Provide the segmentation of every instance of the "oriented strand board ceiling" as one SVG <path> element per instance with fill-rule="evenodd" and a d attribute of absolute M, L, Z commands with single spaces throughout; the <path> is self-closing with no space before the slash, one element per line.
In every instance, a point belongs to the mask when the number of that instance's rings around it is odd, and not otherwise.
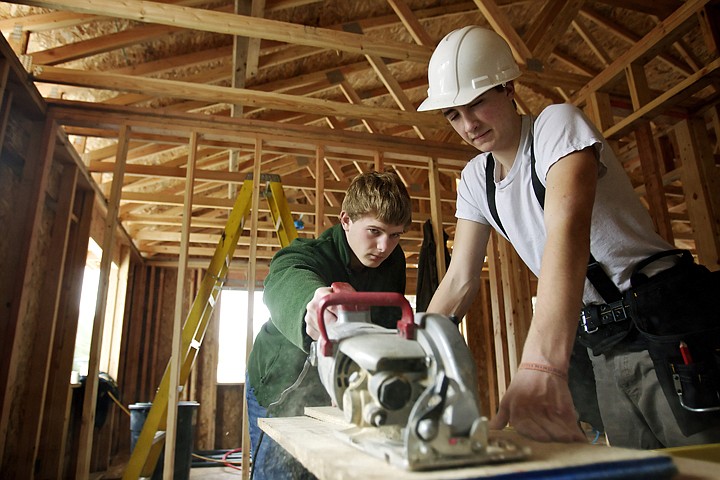
<path fill-rule="evenodd" d="M 517 83 L 519 110 L 536 115 L 545 105 L 568 101 L 586 109 L 614 141 L 641 194 L 642 188 L 633 130 L 648 119 L 656 135 L 686 116 L 717 102 L 718 66 L 717 1 L 699 0 L 525 0 L 372 0 L 360 1 L 274 0 L 200 1 L 32 0 L 0 4 L 0 27 L 103 191 L 109 197 L 120 133 L 126 131 L 128 144 L 119 218 L 137 250 L 148 259 L 176 258 L 179 252 L 183 193 L 189 157 L 196 162 L 190 256 L 210 256 L 241 182 L 258 162 L 262 173 L 280 174 L 295 218 L 304 221 L 303 235 L 312 235 L 335 222 L 345 188 L 356 173 L 374 168 L 395 168 L 406 183 L 414 199 L 416 223 L 402 243 L 412 264 L 422 241 L 421 223 L 441 214 L 446 229 L 452 234 L 456 178 L 474 150 L 460 143 L 440 114 L 415 112 L 427 89 L 426 66 L 435 43 L 449 31 L 473 23 L 493 28 L 508 40 L 524 73 Z M 678 244 L 691 247 L 681 196 L 670 194 L 680 186 L 670 167 L 667 172 L 668 204 L 674 215 Z M 278 249 L 271 225 L 261 205 L 258 258 L 267 259 Z M 237 255 L 248 255 L 247 231 Z"/>

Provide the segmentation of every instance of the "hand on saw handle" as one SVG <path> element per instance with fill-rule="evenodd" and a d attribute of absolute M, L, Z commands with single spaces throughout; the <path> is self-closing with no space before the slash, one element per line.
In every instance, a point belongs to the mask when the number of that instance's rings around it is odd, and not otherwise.
<path fill-rule="evenodd" d="M 316 290 L 312 299 L 306 306 L 305 322 L 306 326 L 306 332 L 315 342 L 320 336 L 320 329 L 318 325 L 319 321 L 317 316 L 318 308 L 322 299 L 329 294 L 337 291 L 330 287 L 321 287 Z M 323 315 L 326 327 L 331 324 L 337 322 L 337 317 L 338 305 L 330 305 L 325 308 Z M 356 291 L 348 284 L 342 284 L 343 291 Z"/>
<path fill-rule="evenodd" d="M 587 442 L 587 438 L 580 429 L 566 378 L 546 372 L 529 369 L 519 369 L 501 401 L 498 413 L 489 423 L 490 429 L 502 429 L 509 423 L 517 432 L 534 440 L 545 442 L 553 441 L 566 442 Z"/>

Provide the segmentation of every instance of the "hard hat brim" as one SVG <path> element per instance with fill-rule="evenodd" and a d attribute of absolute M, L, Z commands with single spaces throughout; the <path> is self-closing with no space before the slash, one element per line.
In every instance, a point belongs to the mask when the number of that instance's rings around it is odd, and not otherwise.
<path fill-rule="evenodd" d="M 474 90 L 467 90 L 461 91 L 454 95 L 438 96 L 426 98 L 417 108 L 418 112 L 436 110 L 448 108 L 468 105 L 480 96 L 498 85 L 492 85 Z"/>

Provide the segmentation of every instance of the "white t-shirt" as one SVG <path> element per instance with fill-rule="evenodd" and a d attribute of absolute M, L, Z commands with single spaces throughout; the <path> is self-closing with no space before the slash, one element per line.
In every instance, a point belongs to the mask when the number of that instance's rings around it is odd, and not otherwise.
<path fill-rule="evenodd" d="M 506 237 L 493 218 L 487 202 L 485 170 L 488 154 L 482 153 L 473 158 L 463 170 L 458 190 L 456 217 L 490 225 L 511 242 L 520 256 L 535 275 L 539 274 L 542 255 L 546 240 L 543 212 L 532 187 L 531 166 L 531 144 L 534 140 L 537 176 L 545 186 L 547 173 L 551 166 L 568 154 L 593 146 L 599 157 L 599 175 L 592 217 L 590 251 L 621 291 L 630 287 L 629 279 L 634 265 L 641 260 L 657 252 L 674 248 L 656 234 L 651 218 L 634 191 L 628 177 L 604 138 L 578 108 L 567 103 L 548 106 L 534 121 L 529 117 L 523 115 L 520 146 L 514 163 L 506 177 L 496 184 L 496 204 L 500 220 L 507 233 Z M 585 303 L 603 303 L 602 298 L 586 279 L 583 299 Z M 674 263 L 672 259 L 661 259 L 646 270 L 649 275 Z M 499 175 L 496 161 L 495 178 Z"/>

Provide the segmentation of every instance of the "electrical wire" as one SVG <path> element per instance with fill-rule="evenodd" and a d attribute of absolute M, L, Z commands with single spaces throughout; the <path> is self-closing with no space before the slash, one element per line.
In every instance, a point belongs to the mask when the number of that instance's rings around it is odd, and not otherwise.
<path fill-rule="evenodd" d="M 223 466 L 237 470 L 242 472 L 242 461 L 236 462 L 229 461 L 228 457 L 233 454 L 242 451 L 241 447 L 235 449 L 226 451 L 223 455 L 221 459 L 214 458 L 201 455 L 197 453 L 192 453 L 192 457 L 202 460 L 206 462 L 219 464 Z"/>
<path fill-rule="evenodd" d="M 243 449 L 239 448 L 235 448 L 237 449 L 230 450 L 224 454 L 222 458 L 225 465 L 225 466 L 238 470 L 242 470 L 242 468 L 235 466 L 239 464 L 235 464 L 227 460 L 228 456 L 234 453 L 240 452 Z"/>

